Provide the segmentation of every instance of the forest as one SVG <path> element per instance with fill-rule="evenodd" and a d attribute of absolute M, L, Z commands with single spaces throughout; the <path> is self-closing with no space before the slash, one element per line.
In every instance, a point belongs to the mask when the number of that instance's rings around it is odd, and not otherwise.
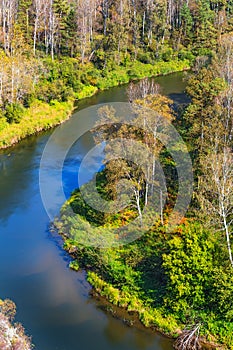
<path fill-rule="evenodd" d="M 99 89 L 104 89 L 136 79 L 188 69 L 196 57 L 206 55 L 210 57 L 218 46 L 218 41 L 222 34 L 232 32 L 233 1 L 184 0 L 149 0 L 145 1 L 133 0 L 1 0 L 0 7 L 0 118 L 1 147 L 6 147 L 33 133 L 60 123 L 70 115 L 74 100 L 92 95 Z M 37 111 L 35 118 L 33 110 Z"/>
<path fill-rule="evenodd" d="M 93 133 L 96 141 L 110 139 L 137 139 L 146 149 L 151 149 L 151 159 L 141 156 L 146 163 L 146 170 L 150 176 L 150 181 L 134 163 L 126 160 L 108 161 L 107 155 L 104 169 L 97 176 L 98 191 L 105 200 L 114 200 L 116 196 L 116 184 L 124 178 L 131 182 L 132 201 L 129 206 L 115 215 L 100 213 L 86 204 L 81 194 L 88 186 L 75 191 L 61 209 L 61 216 L 54 224 L 64 239 L 64 247 L 73 257 L 70 267 L 76 270 L 84 268 L 88 270 L 88 280 L 96 292 L 107 299 L 111 304 L 136 314 L 144 325 L 176 338 L 175 349 L 199 349 L 206 342 L 214 348 L 233 349 L 233 258 L 232 254 L 233 206 L 233 0 L 219 0 L 12 0 L 0 0 L 0 148 L 8 147 L 29 135 L 54 126 L 69 118 L 76 101 L 113 86 L 129 82 L 128 97 L 139 124 L 132 128 L 127 128 L 119 123 L 108 129 L 97 126 Z M 167 224 L 177 196 L 178 186 L 175 163 L 168 151 L 154 136 L 161 128 L 161 119 L 174 126 L 186 143 L 192 160 L 194 176 L 194 191 L 189 209 L 177 227 L 167 234 Z M 128 244 L 106 249 L 88 247 L 79 243 L 80 239 L 88 233 L 97 237 L 108 230 L 126 225 L 137 217 L 142 221 L 142 210 L 149 205 L 151 197 L 156 191 L 156 161 L 160 161 L 167 180 L 167 197 L 160 212 L 154 216 L 153 226 L 140 238 Z M 162 95 L 151 77 L 185 70 L 190 104 L 178 110 L 174 110 L 172 101 Z M 115 121 L 114 109 L 104 108 L 99 111 L 100 117 L 108 122 Z M 142 133 L 142 122 L 154 131 L 154 135 Z M 156 117 L 151 119 L 147 113 L 148 108 L 154 112 Z M 2 314 L 5 324 L 9 325 L 10 317 Z M 70 215 L 70 206 L 76 215 Z M 123 142 L 116 147 L 125 147 Z"/>

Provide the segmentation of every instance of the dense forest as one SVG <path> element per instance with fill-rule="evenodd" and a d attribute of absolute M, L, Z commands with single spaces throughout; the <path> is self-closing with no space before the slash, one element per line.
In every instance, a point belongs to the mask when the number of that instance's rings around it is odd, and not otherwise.
<path fill-rule="evenodd" d="M 101 67 L 108 64 L 112 57 L 116 58 L 118 63 L 124 62 L 130 55 L 147 63 L 160 58 L 168 59 L 177 53 L 181 56 L 187 55 L 208 53 L 216 47 L 219 35 L 232 30 L 232 16 L 233 6 L 232 1 L 202 0 L 189 1 L 179 0 L 160 1 L 150 0 L 145 1 L 135 0 L 122 0 L 118 1 L 110 0 L 15 0 L 11 1 L 3 0 L 1 4 L 0 21 L 1 29 L 1 44 L 6 54 L 12 56 L 19 49 L 26 51 L 31 50 L 35 57 L 40 57 L 44 54 L 49 55 L 53 58 L 61 56 L 79 57 L 82 62 L 92 61 Z"/>
<path fill-rule="evenodd" d="M 25 114 L 28 120 L 33 119 L 30 106 L 38 110 L 38 114 L 43 114 L 44 103 L 51 104 L 55 101 L 65 102 L 93 94 L 98 89 L 102 89 L 138 78 L 171 72 L 188 68 L 196 56 L 211 55 L 218 46 L 218 41 L 224 33 L 232 32 L 233 22 L 233 1 L 199 0 L 192 1 L 174 0 L 149 0 L 145 1 L 135 0 L 19 0 L 2 0 L 0 4 L 0 98 L 1 114 L 0 130 L 7 128 L 7 123 L 18 123 Z M 63 105 L 62 110 L 70 110 L 70 106 Z M 41 124 L 33 127 L 40 129 Z M 25 113 L 25 108 L 29 108 L 29 112 Z M 46 109 L 44 114 L 50 114 Z M 60 113 L 58 104 L 55 105 Z"/>
<path fill-rule="evenodd" d="M 99 111 L 101 118 L 113 123 L 111 130 L 96 126 L 93 133 L 97 141 L 113 138 L 119 140 L 136 139 L 151 152 L 151 159 L 141 156 L 151 177 L 149 182 L 135 163 L 122 159 L 109 162 L 107 156 L 104 170 L 97 175 L 98 192 L 107 200 L 116 198 L 116 184 L 124 178 L 131 182 L 132 202 L 128 207 L 114 215 L 107 215 L 96 211 L 85 203 L 80 190 L 76 190 L 61 210 L 61 217 L 56 223 L 57 230 L 64 236 L 64 246 L 75 258 L 70 266 L 78 271 L 79 267 L 88 269 L 88 279 L 98 293 L 115 305 L 136 313 L 145 326 L 155 328 L 178 339 L 175 344 L 176 349 L 197 349 L 201 346 L 198 338 L 233 350 L 233 259 L 232 255 L 233 195 L 233 1 L 218 0 L 0 0 L 0 147 L 7 147 L 28 135 L 58 124 L 68 118 L 76 100 L 92 95 L 98 90 L 132 81 L 128 89 L 129 100 L 138 123 L 133 129 L 119 123 L 114 125 L 115 117 L 113 108 L 106 108 Z M 191 204 L 181 223 L 168 233 L 167 226 L 178 192 L 176 165 L 165 146 L 154 137 L 160 129 L 163 118 L 169 125 L 173 125 L 186 142 L 193 163 L 194 179 L 194 191 Z M 142 210 L 149 205 L 151 194 L 156 192 L 156 160 L 161 164 L 167 183 L 167 199 L 160 198 L 164 205 L 158 215 L 153 213 L 154 223 L 138 240 L 118 247 L 101 249 L 80 244 L 80 238 L 88 234 L 99 236 L 110 229 L 124 226 L 138 218 L 141 223 L 143 219 Z M 187 75 L 187 92 L 192 102 L 187 106 L 175 111 L 172 101 L 161 95 L 159 88 L 152 80 L 134 81 L 147 77 L 190 69 Z M 155 135 L 143 133 L 142 123 L 152 129 Z M 0 314 L 5 324 L 9 326 L 9 317 Z M 147 114 L 148 109 L 153 111 L 153 115 Z M 70 216 L 70 206 L 75 214 Z"/>

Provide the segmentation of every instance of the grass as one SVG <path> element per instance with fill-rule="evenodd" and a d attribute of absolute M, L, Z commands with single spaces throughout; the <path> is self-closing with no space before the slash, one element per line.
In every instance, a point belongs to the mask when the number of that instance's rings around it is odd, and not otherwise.
<path fill-rule="evenodd" d="M 140 320 L 144 326 L 148 328 L 153 327 L 164 334 L 175 337 L 180 331 L 180 325 L 177 321 L 173 315 L 167 315 L 164 317 L 161 310 L 150 307 L 145 305 L 138 295 L 133 295 L 114 287 L 110 284 L 101 279 L 95 272 L 88 271 L 88 276 L 87 281 L 92 285 L 96 292 L 107 299 L 111 303 L 116 306 L 123 307 L 128 311 L 137 313 Z"/>
<path fill-rule="evenodd" d="M 1 121 L 0 128 L 0 148 L 6 148 L 11 146 L 15 144 L 26 137 L 37 133 L 43 130 L 46 130 L 59 124 L 60 124 L 69 118 L 74 108 L 74 102 L 71 98 L 71 100 L 64 102 L 53 101 L 49 104 L 41 101 L 36 100 L 31 104 L 30 108 L 26 109 L 19 123 L 8 124 L 4 119 Z"/>

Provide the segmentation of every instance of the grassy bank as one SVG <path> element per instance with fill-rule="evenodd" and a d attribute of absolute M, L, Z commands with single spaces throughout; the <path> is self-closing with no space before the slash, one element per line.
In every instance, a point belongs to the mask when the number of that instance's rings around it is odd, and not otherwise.
<path fill-rule="evenodd" d="M 164 311 L 157 308 L 152 308 L 145 304 L 145 302 L 135 293 L 131 293 L 128 291 L 121 290 L 106 282 L 102 279 L 96 273 L 92 271 L 88 271 L 88 276 L 87 280 L 93 287 L 96 292 L 107 299 L 111 303 L 117 306 L 122 307 L 129 312 L 136 312 L 142 324 L 146 327 L 150 327 L 155 328 L 162 333 L 173 337 L 177 337 L 181 333 L 181 329 L 182 325 L 173 315 L 168 315 L 164 316 Z"/>
<path fill-rule="evenodd" d="M 151 64 L 143 64 L 142 62 L 136 61 L 128 63 L 125 67 L 121 66 L 117 67 L 111 71 L 103 71 L 101 75 L 95 85 L 101 90 L 107 89 L 114 86 L 122 84 L 128 83 L 132 80 L 142 79 L 143 78 L 169 74 L 172 73 L 182 71 L 190 68 L 190 63 L 188 60 L 184 60 L 180 61 L 176 60 L 176 61 L 165 62 L 161 61 L 153 65 Z"/>
<path fill-rule="evenodd" d="M 0 148 L 6 148 L 11 146 L 17 143 L 28 136 L 35 134 L 43 130 L 46 130 L 55 126 L 63 122 L 68 119 L 72 112 L 74 107 L 74 102 L 71 98 L 69 101 L 63 102 L 54 101 L 54 102 L 50 104 L 40 101 L 36 100 L 29 108 L 25 110 L 19 123 L 13 123 L 9 125 L 3 117 L 0 121 Z"/>
<path fill-rule="evenodd" d="M 66 59 L 64 61 L 54 62 L 47 62 L 50 72 L 47 80 L 39 82 L 35 96 L 32 100 L 28 108 L 23 108 L 17 121 L 10 122 L 3 116 L 0 120 L 0 149 L 10 147 L 28 136 L 53 127 L 63 122 L 69 118 L 74 108 L 74 101 L 83 99 L 92 96 L 99 90 L 104 90 L 118 85 L 127 83 L 134 79 L 140 79 L 145 77 L 149 77 L 168 74 L 189 69 L 189 60 L 165 62 L 158 62 L 154 65 L 148 64 L 144 64 L 138 61 L 130 62 L 125 66 L 117 66 L 110 70 L 98 70 L 91 63 L 83 66 L 78 65 L 76 59 Z"/>

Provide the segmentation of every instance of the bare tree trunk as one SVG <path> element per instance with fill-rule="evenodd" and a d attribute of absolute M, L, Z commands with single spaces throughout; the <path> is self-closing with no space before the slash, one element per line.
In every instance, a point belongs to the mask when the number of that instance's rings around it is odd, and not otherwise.
<path fill-rule="evenodd" d="M 160 192 L 160 216 L 161 224 L 164 225 L 163 214 L 163 193 L 161 189 Z"/>
<path fill-rule="evenodd" d="M 142 214 L 140 204 L 140 191 L 137 189 L 134 190 L 134 191 L 136 202 L 137 209 L 140 220 L 140 224 L 142 225 Z"/>
<path fill-rule="evenodd" d="M 233 260 L 231 248 L 230 237 L 229 229 L 226 219 L 225 214 L 223 219 L 225 231 L 226 236 L 227 246 L 230 261 L 232 268 L 233 266 Z"/>
<path fill-rule="evenodd" d="M 33 47 L 34 57 L 36 53 L 36 48 L 37 34 L 38 19 L 36 16 L 34 27 L 34 34 Z"/>

